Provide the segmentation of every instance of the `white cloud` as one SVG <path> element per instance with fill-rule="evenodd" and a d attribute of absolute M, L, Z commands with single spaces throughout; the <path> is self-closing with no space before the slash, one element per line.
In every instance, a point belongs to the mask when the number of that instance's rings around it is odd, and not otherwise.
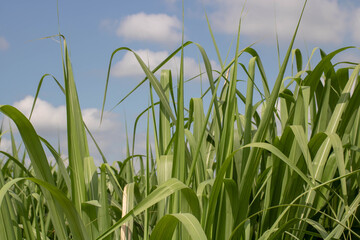
<path fill-rule="evenodd" d="M 111 74 L 115 77 L 140 77 L 145 76 L 143 71 L 135 57 L 132 52 L 127 52 L 120 61 L 114 64 L 113 68 L 111 70 Z M 135 51 L 150 68 L 152 70 L 170 55 L 167 51 L 161 51 L 155 52 L 147 49 Z M 184 57 L 184 73 L 187 78 L 196 76 L 200 73 L 199 62 L 192 58 L 188 57 Z M 168 69 L 172 70 L 172 76 L 178 76 L 180 69 L 180 57 L 175 56 L 161 69 Z M 218 65 L 215 61 L 211 61 L 212 66 L 213 70 L 215 69 L 219 69 Z M 201 69 L 203 72 L 205 68 L 203 63 L 200 63 Z"/>
<path fill-rule="evenodd" d="M 345 50 L 345 51 L 338 54 L 334 57 L 333 63 L 342 62 L 347 62 L 360 63 L 360 49 L 348 49 L 350 50 Z"/>
<path fill-rule="evenodd" d="M 59 138 L 63 151 L 67 152 L 66 128 L 66 109 L 64 105 L 56 107 L 48 102 L 38 98 L 31 120 L 32 123 L 38 134 L 46 138 L 51 142 L 57 142 L 58 138 Z M 117 118 L 117 114 L 109 112 L 105 112 L 102 124 L 100 125 L 100 110 L 95 108 L 82 109 L 82 113 L 84 121 L 94 136 L 103 151 L 109 153 L 109 155 L 114 155 L 121 153 L 116 144 L 121 137 L 121 126 L 120 122 Z M 34 98 L 30 95 L 12 105 L 22 112 L 25 116 L 29 116 Z M 98 158 L 97 151 L 91 139 L 88 138 L 89 145 L 92 153 Z"/>
<path fill-rule="evenodd" d="M 255 40 L 259 40 L 269 37 L 274 37 L 275 31 L 275 13 L 276 15 L 276 22 L 278 35 L 280 40 L 289 39 L 292 35 L 302 8 L 303 1 L 289 0 L 276 0 L 272 1 L 266 0 L 254 0 L 247 1 L 242 21 L 241 33 Z M 348 16 L 352 10 L 340 7 L 339 1 L 333 0 L 313 0 L 308 2 L 300 27 L 299 39 L 319 43 L 340 43 L 345 36 L 349 22 Z M 213 2 L 206 2 L 215 8 L 210 14 L 210 19 L 215 29 L 219 32 L 230 34 L 236 33 L 240 14 L 243 7 L 244 1 L 232 0 L 216 0 Z M 351 25 L 356 26 L 356 24 Z"/>
<path fill-rule="evenodd" d="M 0 51 L 2 50 L 6 50 L 8 49 L 10 45 L 6 39 L 4 37 L 0 36 Z"/>
<path fill-rule="evenodd" d="M 352 26 L 350 30 L 352 34 L 353 40 L 359 43 L 360 41 L 360 32 L 359 28 L 360 24 L 360 8 L 357 9 L 353 11 L 355 12 L 352 15 L 353 19 L 352 20 L 353 24 L 350 26 Z"/>
<path fill-rule="evenodd" d="M 134 55 L 132 52 L 126 52 L 125 54 L 120 61 L 119 61 L 112 67 L 111 72 L 113 76 L 118 77 L 141 76 L 145 75 Z M 155 52 L 145 49 L 144 50 L 140 50 L 136 51 L 136 52 L 147 65 L 152 69 L 155 67 L 168 56 L 168 52 L 167 51 L 163 51 Z"/>
<path fill-rule="evenodd" d="M 56 131 L 66 131 L 66 111 L 65 106 L 56 107 L 47 102 L 42 100 L 38 98 L 31 120 L 36 130 L 43 132 Z M 19 101 L 14 103 L 13 106 L 23 113 L 27 117 L 30 115 L 31 109 L 34 99 L 32 96 L 28 96 L 23 99 Z"/>
<path fill-rule="evenodd" d="M 147 14 L 142 12 L 136 14 L 130 15 L 126 17 L 120 22 L 119 26 L 116 31 L 118 36 L 125 38 L 127 40 L 133 40 L 151 42 L 155 42 L 165 44 L 171 44 L 178 43 L 181 39 L 181 23 L 177 17 L 164 14 Z"/>
<path fill-rule="evenodd" d="M 35 128 L 37 130 L 45 133 L 49 131 L 66 131 L 66 110 L 65 105 L 63 105 L 56 107 L 48 102 L 38 98 L 36 104 L 31 120 L 31 121 Z M 114 114 L 105 111 L 105 117 L 102 126 L 101 130 L 99 129 L 100 117 L 100 110 L 95 108 L 88 108 L 82 110 L 83 118 L 89 129 L 93 129 L 95 131 L 109 131 L 117 125 Z M 29 116 L 34 99 L 32 96 L 28 96 L 20 101 L 14 103 L 14 107 L 21 111 L 25 116 Z"/>
<path fill-rule="evenodd" d="M 341 43 L 346 34 L 348 20 L 347 16 L 349 12 L 345 9 L 342 9 L 338 1 L 328 0 L 319 0 L 315 1 L 309 1 L 309 4 L 305 10 L 303 25 L 301 26 L 302 38 L 309 41 L 329 43 Z"/>
<path fill-rule="evenodd" d="M 0 149 L 2 151 L 9 152 L 11 149 L 11 141 L 9 139 L 2 137 L 1 136 Z"/>
<path fill-rule="evenodd" d="M 100 148 L 110 162 L 115 161 L 120 161 L 124 159 L 126 155 L 126 137 L 122 126 L 116 113 L 106 111 L 101 126 L 99 127 L 100 110 L 95 108 L 82 109 L 83 118 L 100 147 Z M 65 106 L 55 106 L 48 102 L 38 98 L 36 106 L 32 116 L 31 121 L 38 134 L 46 139 L 57 149 L 57 143 L 61 148 L 61 153 L 65 159 L 67 155 L 66 120 L 66 111 Z M 25 116 L 29 116 L 34 98 L 32 96 L 28 96 L 12 105 L 22 112 Z M 146 137 L 145 133 L 138 130 L 136 135 L 135 150 L 135 154 L 144 154 Z M 93 156 L 97 166 L 102 163 L 101 157 L 98 152 L 92 140 L 88 137 L 90 154 Z M 0 145 L 0 150 L 11 150 L 11 141 L 3 135 Z M 11 123 L 16 140 L 18 146 L 20 141 L 21 143 L 16 126 Z M 9 119 L 5 118 L 3 131 L 8 131 Z M 48 157 L 49 161 L 53 161 L 53 158 L 49 152 Z M 154 146 L 153 137 L 150 137 L 151 145 Z"/>

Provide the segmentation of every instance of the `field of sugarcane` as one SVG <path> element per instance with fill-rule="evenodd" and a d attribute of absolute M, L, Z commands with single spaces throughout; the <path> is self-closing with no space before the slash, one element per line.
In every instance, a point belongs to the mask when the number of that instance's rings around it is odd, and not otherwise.
<path fill-rule="evenodd" d="M 103 102 L 104 109 L 113 56 L 131 51 L 147 76 L 119 104 L 141 85 L 147 85 L 150 97 L 148 107 L 139 113 L 133 128 L 135 137 L 137 123 L 142 120 L 147 127 L 147 155 L 137 154 L 133 141 L 129 142 L 128 153 L 125 159 L 110 164 L 99 148 L 103 163 L 97 167 L 89 152 L 88 141 L 96 142 L 83 121 L 69 54 L 65 38 L 59 34 L 63 56 L 63 81 L 56 81 L 66 100 L 68 157 L 64 157 L 54 146 L 37 134 L 28 117 L 12 106 L 0 105 L 1 114 L 12 120 L 21 137 L 21 143 L 14 137 L 13 130 L 6 133 L 1 126 L 0 136 L 11 134 L 12 150 L 8 152 L 0 151 L 0 239 L 74 239 L 78 240 L 101 239 L 212 239 L 216 240 L 231 239 L 360 239 L 360 110 L 360 63 L 334 62 L 334 57 L 345 51 L 356 51 L 353 47 L 342 48 L 329 53 L 316 48 L 306 60 L 300 50 L 294 48 L 294 42 L 304 8 L 276 78 L 268 79 L 259 55 L 253 46 L 239 48 L 240 25 L 235 50 L 227 63 L 221 59 L 216 42 L 209 27 L 221 68 L 220 72 L 214 71 L 203 47 L 193 42 L 185 42 L 157 67 L 150 70 L 145 62 L 131 49 L 124 47 L 117 49 L 111 54 Z M 206 70 L 203 74 L 209 85 L 201 98 L 192 98 L 187 104 L 184 100 L 186 88 L 183 66 L 184 52 L 189 45 L 195 45 L 202 57 Z M 171 70 L 162 70 L 159 79 L 155 73 L 177 54 L 181 54 L 180 74 L 177 79 L 172 78 Z M 238 89 L 237 84 L 241 79 L 246 81 L 247 89 Z M 248 63 L 239 62 L 239 56 L 251 56 Z M 319 56 L 319 61 L 312 67 L 310 61 L 315 56 Z M 42 78 L 37 89 L 34 106 L 42 84 Z M 50 161 L 46 152 L 50 152 L 56 161 Z M 261 96 L 259 101 L 255 101 L 255 93 Z M 255 79 L 260 79 L 261 85 L 255 85 Z M 269 81 L 274 83 L 270 90 Z"/>

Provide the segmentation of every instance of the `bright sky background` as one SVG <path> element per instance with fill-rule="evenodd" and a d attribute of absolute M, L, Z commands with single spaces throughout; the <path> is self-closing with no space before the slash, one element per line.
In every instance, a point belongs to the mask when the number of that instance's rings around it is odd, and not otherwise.
<path fill-rule="evenodd" d="M 106 118 L 99 129 L 99 119 L 110 55 L 116 48 L 126 46 L 138 52 L 145 62 L 153 68 L 181 44 L 182 16 L 182 2 L 178 0 L 94 1 L 95 0 L 81 1 L 59 0 L 60 31 L 67 39 L 70 49 L 76 84 L 85 121 L 92 130 L 109 160 L 121 160 L 125 152 L 125 119 L 131 137 L 135 117 L 146 107 L 149 101 L 148 85 L 141 87 L 134 95 L 113 111 L 108 111 L 145 76 L 131 54 L 124 52 L 117 54 L 111 71 L 110 84 L 106 106 Z M 15 106 L 28 116 L 40 77 L 47 73 L 54 75 L 59 81 L 63 82 L 60 47 L 56 39 L 37 40 L 58 33 L 57 2 L 48 0 L 28 1 L 0 1 L 0 79 L 2 90 L 0 96 L 0 104 L 9 104 Z M 285 54 L 286 48 L 292 35 L 303 4 L 303 0 L 247 0 L 242 23 L 240 49 L 256 41 L 254 48 L 258 51 L 264 64 L 270 83 L 273 84 L 278 68 L 275 34 L 277 30 L 282 58 Z M 344 46 L 360 46 L 360 0 L 310 0 L 307 6 L 295 47 L 302 49 L 304 58 L 315 47 L 319 47 L 329 52 Z M 204 8 L 207 12 L 223 59 L 223 61 L 236 34 L 240 14 L 244 1 L 236 0 L 186 0 L 184 8 L 185 20 L 185 39 L 199 43 L 204 47 L 216 70 L 220 67 L 211 39 L 205 17 Z M 57 147 L 58 135 L 64 152 L 66 152 L 65 133 L 66 128 L 64 98 L 53 80 L 47 78 L 43 85 L 32 121 L 39 134 L 49 139 L 53 145 Z M 199 73 L 200 54 L 195 46 L 185 48 L 185 77 L 189 78 Z M 195 80 L 185 86 L 186 99 L 185 103 L 187 107 L 189 97 L 200 97 L 200 80 Z M 339 58 L 359 62 L 360 58 L 359 49 L 344 52 Z M 145 147 L 145 130 L 140 128 L 136 149 Z M 166 67 L 173 69 L 173 80 L 178 75 L 179 56 Z M 9 149 L 10 145 L 8 132 L 2 138 L 0 149 Z M 243 62 L 247 67 L 248 59 L 243 58 Z M 230 57 L 234 56 L 234 51 L 230 51 Z M 204 78 L 203 88 L 207 86 Z M 98 154 L 92 153 L 98 160 Z"/>

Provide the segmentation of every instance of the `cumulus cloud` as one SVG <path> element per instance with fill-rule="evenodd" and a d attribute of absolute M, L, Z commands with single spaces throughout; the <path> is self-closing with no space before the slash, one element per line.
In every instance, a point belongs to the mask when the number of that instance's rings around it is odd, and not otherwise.
<path fill-rule="evenodd" d="M 114 161 L 122 161 L 126 156 L 126 135 L 117 114 L 105 111 L 102 125 L 99 127 L 100 110 L 95 108 L 82 109 L 83 118 L 88 127 L 105 155 L 110 163 Z M 65 106 L 56 106 L 44 100 L 38 98 L 36 106 L 31 119 L 33 125 L 38 134 L 44 138 L 57 149 L 57 145 L 59 144 L 62 156 L 65 160 L 67 155 L 66 111 Z M 4 129 L 2 130 L 7 132 L 1 137 L 0 146 L 0 150 L 11 151 L 11 144 L 8 126 L 10 123 L 18 146 L 21 141 L 16 126 L 9 119 L 5 117 L 4 122 Z M 25 116 L 29 116 L 34 98 L 32 96 L 28 96 L 23 99 L 14 103 L 13 106 L 22 112 Z M 146 141 L 146 134 L 139 129 L 136 135 L 135 150 L 135 154 L 144 154 L 146 151 L 145 145 Z M 95 145 L 89 136 L 88 141 L 90 153 L 94 158 L 96 165 L 99 166 L 102 162 L 101 157 L 97 150 Z M 54 160 L 50 153 L 47 152 L 49 162 Z M 153 138 L 151 137 L 151 145 L 154 146 Z"/>
<path fill-rule="evenodd" d="M 140 77 L 145 76 L 143 71 L 135 57 L 132 52 L 126 52 L 122 59 L 115 63 L 110 73 L 115 77 Z M 135 52 L 138 54 L 151 70 L 154 68 L 169 56 L 169 53 L 166 51 L 161 51 L 155 52 L 148 49 L 142 49 Z M 185 77 L 194 77 L 200 73 L 199 62 L 194 59 L 190 57 L 184 57 L 184 71 Z M 180 57 L 174 56 L 162 69 L 168 69 L 172 70 L 173 77 L 174 76 L 178 75 L 180 70 Z M 212 67 L 214 69 L 219 70 L 220 67 L 218 65 L 215 61 L 211 61 Z M 205 68 L 203 62 L 200 65 L 202 73 Z"/>
<path fill-rule="evenodd" d="M 54 106 L 48 102 L 38 98 L 36 104 L 31 120 L 35 128 L 39 131 L 45 133 L 56 130 L 61 131 L 66 131 L 66 110 L 65 105 L 57 106 L 59 107 Z M 105 114 L 106 118 L 104 119 L 103 126 L 101 130 L 99 129 L 100 115 L 100 110 L 95 108 L 89 108 L 82 110 L 83 119 L 89 129 L 94 129 L 95 131 L 109 131 L 115 127 L 117 123 L 116 123 L 114 118 L 114 114 L 107 112 Z M 14 107 L 21 111 L 25 116 L 29 116 L 34 99 L 34 97 L 30 96 L 26 96 L 25 98 L 19 101 L 14 103 Z"/>
<path fill-rule="evenodd" d="M 181 23 L 177 17 L 164 14 L 147 14 L 142 12 L 136 14 L 130 15 L 124 18 L 120 23 L 116 31 L 117 35 L 127 40 L 132 40 L 148 42 L 153 42 L 165 44 L 171 44 L 178 43 L 181 39 Z"/>
<path fill-rule="evenodd" d="M 113 76 L 118 77 L 141 76 L 145 75 L 141 68 L 133 53 L 131 52 L 126 52 L 122 59 L 115 64 L 112 68 L 111 72 Z M 135 51 L 148 66 L 151 69 L 155 67 L 168 56 L 168 52 L 167 51 L 163 51 L 155 52 L 146 49 L 142 50 Z"/>
<path fill-rule="evenodd" d="M 360 63 L 360 51 L 358 49 L 354 50 L 355 49 L 350 49 L 348 50 L 336 55 L 334 58 L 333 62 L 335 63 L 338 62 L 347 62 Z"/>
<path fill-rule="evenodd" d="M 360 8 L 357 9 L 353 11 L 355 12 L 352 15 L 352 23 L 354 24 L 350 25 L 353 27 L 350 30 L 354 41 L 358 42 L 359 44 L 360 40 L 360 33 L 359 29 L 360 23 Z"/>
<path fill-rule="evenodd" d="M 38 134 L 44 137 L 51 142 L 59 142 L 63 150 L 67 151 L 66 128 L 66 109 L 64 105 L 59 106 L 55 106 L 48 102 L 38 98 L 31 120 L 32 123 Z M 116 113 L 105 112 L 102 124 L 99 127 L 100 119 L 100 110 L 95 108 L 87 108 L 82 110 L 82 113 L 84 121 L 94 136 L 103 151 L 111 156 L 121 154 L 121 150 L 116 145 L 119 139 L 123 138 L 121 135 L 121 124 Z M 32 96 L 28 96 L 12 105 L 22 112 L 25 116 L 29 116 L 34 98 Z M 89 137 L 88 140 L 91 151 L 98 160 L 100 158 L 92 141 Z"/>
<path fill-rule="evenodd" d="M 2 50 L 6 50 L 8 49 L 10 45 L 6 39 L 4 37 L 0 36 L 0 51 Z"/>
<path fill-rule="evenodd" d="M 66 131 L 66 111 L 65 106 L 56 107 L 47 102 L 39 98 L 38 97 L 36 106 L 31 120 L 36 130 L 41 131 L 46 133 L 53 130 Z M 23 99 L 19 101 L 14 103 L 14 107 L 21 111 L 24 115 L 28 117 L 30 115 L 31 109 L 34 99 L 32 96 L 28 96 Z"/>
<path fill-rule="evenodd" d="M 11 141 L 9 139 L 2 137 L 1 136 L 0 147 L 0 151 L 2 151 L 9 152 L 11 148 Z"/>
<path fill-rule="evenodd" d="M 255 40 L 259 40 L 269 37 L 273 37 L 275 33 L 275 13 L 276 15 L 276 26 L 278 35 L 280 40 L 287 39 L 291 37 L 295 28 L 302 7 L 303 1 L 287 0 L 276 0 L 272 1 L 266 0 L 254 0 L 247 1 L 242 21 L 241 33 Z M 300 28 L 299 39 L 303 39 L 306 41 L 318 43 L 341 43 L 345 35 L 349 21 L 348 17 L 352 10 L 340 7 L 339 1 L 333 0 L 317 0 L 315 1 L 308 1 Z M 243 7 L 244 1 L 232 0 L 217 0 L 213 1 L 207 1 L 207 4 L 212 5 L 214 10 L 210 14 L 211 21 L 216 31 L 229 34 L 234 34 L 237 30 L 238 23 L 241 11 Z"/>

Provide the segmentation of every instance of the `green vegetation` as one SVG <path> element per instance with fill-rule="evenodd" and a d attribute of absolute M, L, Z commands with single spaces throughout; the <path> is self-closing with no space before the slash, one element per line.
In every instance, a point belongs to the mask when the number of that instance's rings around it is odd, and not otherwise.
<path fill-rule="evenodd" d="M 303 57 L 299 49 L 293 49 L 297 27 L 271 91 L 260 57 L 252 47 L 239 48 L 239 35 L 233 57 L 227 64 L 219 58 L 221 73 L 214 73 L 204 48 L 195 43 L 186 42 L 152 71 L 147 66 L 137 54 L 133 52 L 147 77 L 137 86 L 148 83 L 151 99 L 149 107 L 139 115 L 139 119 L 147 119 L 148 130 L 153 125 L 155 145 L 151 153 L 149 131 L 147 132 L 147 156 L 137 155 L 133 146 L 123 161 L 109 165 L 103 155 L 103 164 L 96 167 L 88 149 L 87 128 L 83 122 L 65 37 L 61 36 L 63 51 L 64 84 L 58 83 L 66 98 L 68 149 L 69 166 L 65 166 L 61 155 L 46 140 L 38 136 L 29 119 L 12 106 L 2 105 L 0 111 L 14 122 L 21 136 L 25 152 L 20 152 L 11 131 L 12 153 L 1 152 L 0 191 L 0 235 L 2 239 L 169 239 L 318 239 L 360 239 L 360 193 L 360 84 L 359 79 L 360 63 L 339 64 L 330 62 L 337 54 L 350 48 L 343 48 L 328 54 L 321 50 L 314 50 L 312 55 L 320 53 L 321 59 L 313 69 L 303 62 Z M 185 81 L 183 71 L 183 51 L 189 44 L 195 44 L 205 65 L 209 87 L 202 97 L 209 96 L 210 102 L 205 106 L 202 98 L 192 98 L 187 106 L 184 101 Z M 160 80 L 153 74 L 177 53 L 181 53 L 181 69 L 179 79 L 173 81 L 170 70 L 162 70 Z M 261 88 L 254 84 L 255 72 L 259 72 L 262 81 L 261 100 L 256 103 L 252 95 Z M 247 79 L 246 93 L 236 88 L 239 76 Z M 112 59 L 118 52 L 133 51 L 127 48 L 119 48 L 114 51 L 111 57 L 106 85 L 107 89 Z M 248 67 L 237 61 L 241 55 L 251 55 Z M 54 156 L 56 163 L 50 164 L 45 153 L 45 148 Z M 293 72 L 292 76 L 286 77 L 285 71 L 289 64 Z M 134 162 L 140 160 L 140 171 L 134 171 Z M 238 111 L 240 104 L 245 106 L 245 114 Z M 26 158 L 30 158 L 31 164 L 25 164 Z M 0 128 L 0 138 L 5 133 Z M 39 92 L 41 81 L 36 96 Z"/>

